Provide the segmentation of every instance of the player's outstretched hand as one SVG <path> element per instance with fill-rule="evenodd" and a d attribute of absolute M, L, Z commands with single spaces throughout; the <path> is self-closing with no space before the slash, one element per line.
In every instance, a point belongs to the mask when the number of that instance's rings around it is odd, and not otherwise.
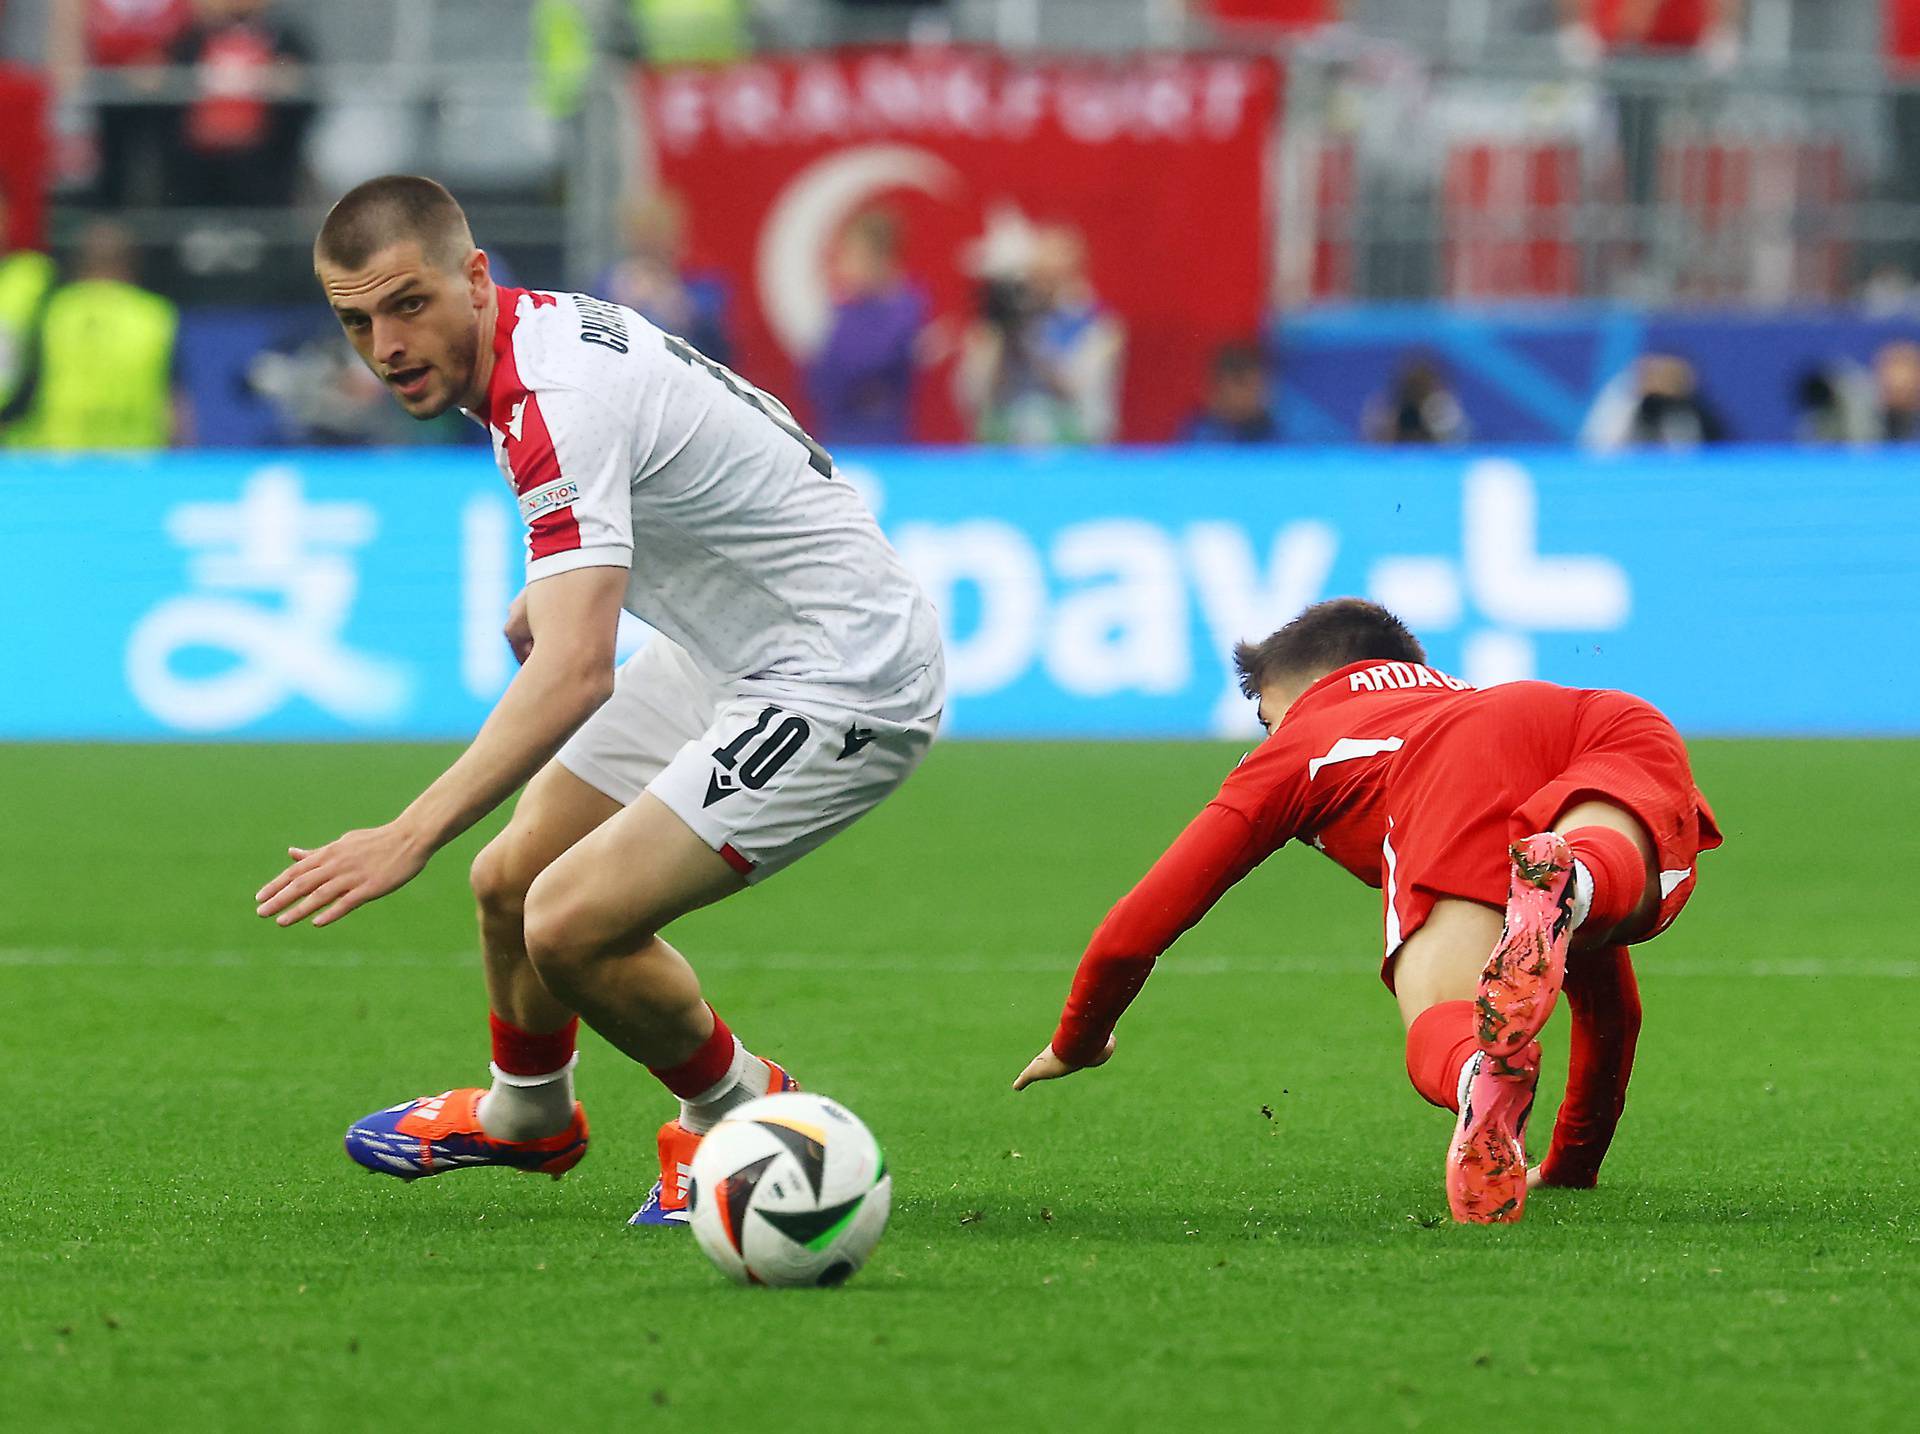
<path fill-rule="evenodd" d="M 1544 1188 L 1591 1189 L 1597 1184 L 1597 1175 L 1589 1175 L 1585 1177 L 1576 1176 L 1569 1178 L 1564 1172 L 1559 1179 L 1549 1179 L 1545 1173 L 1543 1164 L 1536 1164 L 1528 1169 L 1527 1183 L 1529 1191 Z"/>
<path fill-rule="evenodd" d="M 1029 1063 L 1013 1083 L 1013 1090 L 1019 1091 L 1036 1082 L 1064 1078 L 1078 1070 L 1089 1069 L 1105 1064 L 1114 1054 L 1116 1043 L 1114 1036 L 1109 1036 L 1106 1045 L 1098 1058 L 1084 1066 L 1070 1065 L 1055 1054 L 1050 1044 Z"/>
<path fill-rule="evenodd" d="M 288 848 L 292 863 L 256 894 L 257 916 L 274 918 L 281 927 L 292 926 L 312 915 L 314 927 L 329 925 L 360 906 L 389 893 L 411 880 L 425 865 L 430 852 L 408 834 L 391 824 L 376 828 L 351 831 L 317 850 Z"/>

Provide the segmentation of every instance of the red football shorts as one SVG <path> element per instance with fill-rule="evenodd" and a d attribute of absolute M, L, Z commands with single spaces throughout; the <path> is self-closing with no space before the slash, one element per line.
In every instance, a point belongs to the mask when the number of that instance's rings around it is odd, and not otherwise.
<path fill-rule="evenodd" d="M 1389 796 L 1388 857 L 1385 886 L 1386 960 L 1425 921 L 1435 899 L 1454 896 L 1504 909 L 1508 885 L 1508 844 L 1552 826 L 1561 813 L 1581 800 L 1599 799 L 1627 809 L 1644 825 L 1658 852 L 1662 901 L 1652 936 L 1672 924 L 1694 889 L 1697 856 L 1722 844 L 1709 804 L 1694 785 L 1685 746 L 1670 722 L 1649 702 L 1622 692 L 1528 687 L 1512 688 L 1512 698 L 1479 703 L 1473 715 L 1438 732 L 1397 772 Z"/>

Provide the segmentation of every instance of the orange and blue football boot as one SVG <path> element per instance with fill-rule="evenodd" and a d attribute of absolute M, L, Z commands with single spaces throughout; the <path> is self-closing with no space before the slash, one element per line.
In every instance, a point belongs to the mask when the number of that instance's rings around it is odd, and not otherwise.
<path fill-rule="evenodd" d="M 349 1127 L 344 1140 L 347 1155 L 366 1169 L 410 1181 L 465 1168 L 494 1166 L 559 1177 L 576 1166 L 586 1153 L 590 1135 L 583 1107 L 576 1101 L 568 1128 L 553 1136 L 519 1143 L 494 1139 L 483 1131 L 477 1109 L 485 1090 L 469 1087 L 399 1104 L 366 1116 Z"/>
<path fill-rule="evenodd" d="M 1481 975 L 1476 996 L 1477 1038 L 1482 1048 L 1497 1057 L 1514 1058 L 1524 1051 L 1545 1025 L 1561 992 L 1572 931 L 1572 857 L 1566 840 L 1552 832 L 1533 835 L 1510 847 L 1510 885 L 1501 938 Z"/>
<path fill-rule="evenodd" d="M 664 1124 L 657 1133 L 661 1173 L 642 1206 L 628 1221 L 633 1226 L 685 1225 L 690 1222 L 689 1200 L 689 1181 L 694 1155 L 703 1136 L 684 1127 L 677 1118 Z M 765 1096 L 801 1089 L 799 1084 L 779 1066 L 769 1061 L 770 1079 Z"/>
<path fill-rule="evenodd" d="M 1524 1134 L 1535 1096 L 1541 1058 L 1540 1045 L 1533 1043 L 1512 1059 L 1477 1050 L 1463 1066 L 1459 1090 L 1459 1114 L 1446 1161 L 1446 1189 L 1452 1218 L 1461 1223 L 1508 1223 L 1521 1219 L 1529 1186 Z"/>

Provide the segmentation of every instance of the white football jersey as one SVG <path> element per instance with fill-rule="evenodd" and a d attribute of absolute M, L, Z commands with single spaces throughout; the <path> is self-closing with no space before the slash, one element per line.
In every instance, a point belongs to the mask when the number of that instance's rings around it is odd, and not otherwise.
<path fill-rule="evenodd" d="M 831 460 L 797 425 L 783 405 L 631 310 L 583 295 L 501 288 L 494 344 L 495 363 L 485 409 L 472 415 L 488 427 L 499 466 L 514 488 L 528 531 L 528 582 L 587 565 L 628 569 L 625 608 L 681 645 L 714 681 L 774 694 L 826 687 L 888 691 L 939 656 L 938 625 L 929 603 L 852 487 L 833 475 Z"/>

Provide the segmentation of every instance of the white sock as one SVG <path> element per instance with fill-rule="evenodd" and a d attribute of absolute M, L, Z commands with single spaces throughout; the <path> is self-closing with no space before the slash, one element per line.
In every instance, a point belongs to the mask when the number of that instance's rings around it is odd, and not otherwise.
<path fill-rule="evenodd" d="M 732 1060 L 725 1076 L 694 1099 L 681 1101 L 680 1124 L 693 1133 L 704 1134 L 731 1110 L 766 1094 L 772 1071 L 767 1063 L 751 1054 L 736 1037 Z"/>
<path fill-rule="evenodd" d="M 1475 1051 L 1462 1065 L 1458 1080 L 1456 1094 L 1458 1111 L 1463 1113 L 1468 1111 L 1469 1105 L 1468 1097 L 1473 1079 L 1485 1054 L 1483 1051 Z"/>
<path fill-rule="evenodd" d="M 579 1057 L 577 1051 L 560 1070 L 536 1076 L 511 1074 L 490 1063 L 494 1083 L 477 1107 L 483 1131 L 494 1139 L 510 1141 L 534 1140 L 558 1134 L 570 1124 L 575 1099 L 573 1073 Z"/>
<path fill-rule="evenodd" d="M 1573 901 L 1571 909 L 1572 929 L 1580 929 L 1590 912 L 1595 888 L 1593 877 L 1583 862 L 1575 859 L 1572 868 Z"/>

